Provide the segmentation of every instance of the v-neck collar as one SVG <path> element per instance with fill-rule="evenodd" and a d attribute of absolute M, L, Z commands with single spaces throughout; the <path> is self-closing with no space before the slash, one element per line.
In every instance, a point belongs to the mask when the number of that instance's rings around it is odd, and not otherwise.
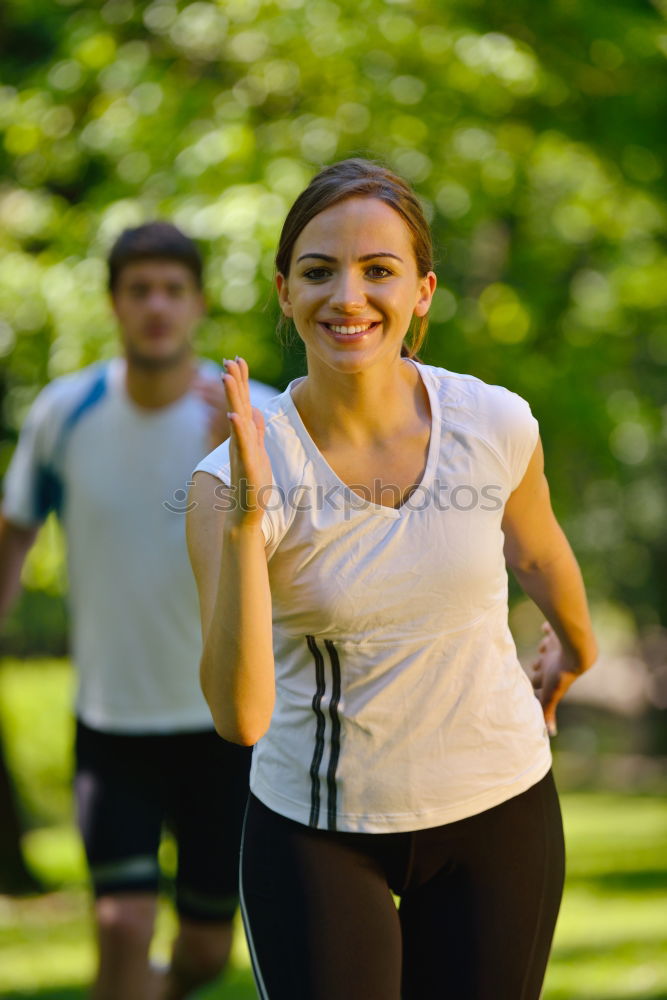
<path fill-rule="evenodd" d="M 441 431 L 441 417 L 439 397 L 429 371 L 428 367 L 408 359 L 414 366 L 427 392 L 431 414 L 431 425 L 426 464 L 420 481 L 414 488 L 404 502 L 397 508 L 378 504 L 367 500 L 349 487 L 335 472 L 324 457 L 310 435 L 303 422 L 292 397 L 292 389 L 300 380 L 295 380 L 289 384 L 285 392 L 287 413 L 294 428 L 308 457 L 319 471 L 319 475 L 324 483 L 331 488 L 335 487 L 343 491 L 347 505 L 353 510 L 371 512 L 386 517 L 395 519 L 407 516 L 414 510 L 423 509 L 423 505 L 414 508 L 409 501 L 417 493 L 430 492 L 439 455 Z"/>

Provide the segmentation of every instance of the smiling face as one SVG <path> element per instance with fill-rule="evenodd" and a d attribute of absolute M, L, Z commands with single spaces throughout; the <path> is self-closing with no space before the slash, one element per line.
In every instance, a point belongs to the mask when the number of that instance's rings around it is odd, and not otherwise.
<path fill-rule="evenodd" d="M 112 295 L 113 308 L 120 325 L 121 339 L 129 362 L 146 369 L 159 370 L 177 365 L 190 354 L 192 335 L 204 309 L 203 298 L 194 276 L 188 267 L 178 262 L 164 259 L 148 259 L 125 264 L 118 276 Z"/>
<path fill-rule="evenodd" d="M 292 319 L 306 347 L 309 366 L 320 363 L 342 372 L 359 372 L 379 363 L 390 363 L 400 356 L 401 345 L 414 315 L 424 316 L 429 308 L 436 282 L 433 271 L 424 276 L 418 274 L 411 231 L 399 213 L 383 201 L 372 197 L 351 197 L 324 210 L 309 221 L 295 241 L 288 277 L 278 274 L 277 281 L 280 304 L 285 316 Z"/>

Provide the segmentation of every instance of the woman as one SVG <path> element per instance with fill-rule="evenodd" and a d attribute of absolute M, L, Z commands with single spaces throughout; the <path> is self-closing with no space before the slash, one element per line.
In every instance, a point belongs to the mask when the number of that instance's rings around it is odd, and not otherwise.
<path fill-rule="evenodd" d="M 242 858 L 242 905 L 259 993 L 274 1000 L 383 1000 L 447 997 L 453 1000 L 538 1000 L 559 905 L 563 875 L 562 826 L 550 768 L 548 728 L 554 729 L 556 705 L 575 677 L 592 664 L 596 651 L 578 566 L 551 510 L 536 423 L 525 401 L 505 389 L 414 362 L 435 287 L 428 227 L 410 187 L 388 170 L 357 158 L 324 169 L 298 198 L 286 219 L 276 260 L 279 304 L 305 344 L 308 372 L 271 403 L 263 418 L 249 406 L 247 364 L 238 358 L 224 366 L 233 437 L 198 466 L 188 527 L 191 556 L 200 594 L 204 643 L 202 685 L 221 736 L 255 748 Z M 548 620 L 533 671 L 534 692 L 519 664 L 508 627 L 505 559 Z M 418 328 L 404 358 L 401 349 L 411 324 Z"/>

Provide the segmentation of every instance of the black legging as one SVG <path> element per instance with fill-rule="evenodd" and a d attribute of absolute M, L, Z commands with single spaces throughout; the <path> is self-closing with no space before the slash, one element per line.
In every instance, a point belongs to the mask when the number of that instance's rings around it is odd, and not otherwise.
<path fill-rule="evenodd" d="M 242 908 L 257 984 L 262 1000 L 458 1000 L 538 1000 L 560 904 L 564 874 L 564 848 L 560 810 L 551 772 L 530 789 L 483 813 L 436 828 L 407 833 L 381 834 L 336 833 L 314 830 L 272 812 L 253 796 L 249 800 L 242 855 Z M 401 896 L 398 912 L 391 893 Z"/>

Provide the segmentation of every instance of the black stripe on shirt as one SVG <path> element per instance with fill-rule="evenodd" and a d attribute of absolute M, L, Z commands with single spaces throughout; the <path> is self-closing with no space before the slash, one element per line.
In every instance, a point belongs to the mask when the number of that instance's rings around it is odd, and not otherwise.
<path fill-rule="evenodd" d="M 331 663 L 332 671 L 332 694 L 329 705 L 329 713 L 331 721 L 331 747 L 329 764 L 327 774 L 328 802 L 328 830 L 336 831 L 337 801 L 337 794 L 336 773 L 340 752 L 340 739 L 341 725 L 338 710 L 341 694 L 341 674 L 340 663 L 337 651 L 333 642 L 327 639 L 325 643 Z"/>
<path fill-rule="evenodd" d="M 326 689 L 324 663 L 322 654 L 313 636 L 309 634 L 306 638 L 308 646 L 313 656 L 315 666 L 316 688 L 312 701 L 312 707 L 317 719 L 315 746 L 310 768 L 311 788 L 311 808 L 309 825 L 316 828 L 319 822 L 320 802 L 320 786 L 319 771 L 324 751 L 325 729 L 325 718 L 321 705 Z"/>

